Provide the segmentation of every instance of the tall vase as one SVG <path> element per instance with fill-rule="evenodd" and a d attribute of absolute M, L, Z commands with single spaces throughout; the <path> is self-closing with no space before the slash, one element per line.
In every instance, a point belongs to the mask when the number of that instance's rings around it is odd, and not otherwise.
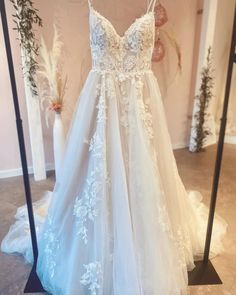
<path fill-rule="evenodd" d="M 65 134 L 61 116 L 61 113 L 57 112 L 55 112 L 55 116 L 53 128 L 53 140 L 54 154 L 55 170 L 56 178 L 57 178 L 63 159 L 64 152 L 65 138 Z"/>
<path fill-rule="evenodd" d="M 31 152 L 32 156 L 32 161 L 34 177 L 35 180 L 38 181 L 46 179 L 46 166 L 45 162 L 44 143 L 43 137 L 41 120 L 40 111 L 40 106 L 39 99 L 32 92 L 30 88 L 28 80 L 26 76 L 27 75 L 23 75 L 24 81 L 24 86 L 26 103 L 28 119 L 29 132 Z M 24 68 L 23 73 L 27 69 L 28 71 L 28 60 L 25 52 L 22 48 L 21 53 L 23 68 Z"/>

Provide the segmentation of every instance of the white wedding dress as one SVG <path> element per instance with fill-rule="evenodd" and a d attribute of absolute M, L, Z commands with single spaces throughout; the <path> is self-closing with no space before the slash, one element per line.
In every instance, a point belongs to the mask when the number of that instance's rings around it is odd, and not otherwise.
<path fill-rule="evenodd" d="M 45 289 L 55 295 L 178 295 L 187 293 L 187 271 L 194 268 L 194 259 L 202 255 L 207 219 L 207 209 L 201 202 L 201 195 L 196 192 L 186 192 L 178 173 L 167 128 L 161 96 L 156 79 L 151 69 L 151 62 L 154 40 L 154 12 L 155 0 L 151 0 L 147 12 L 135 20 L 122 36 L 118 34 L 111 22 L 94 9 L 90 2 L 90 39 L 93 65 L 80 95 L 78 106 L 75 112 L 67 141 L 64 159 L 53 193 L 48 193 L 38 202 L 34 204 L 39 251 L 37 272 Z M 2 251 L 9 253 L 22 253 L 28 262 L 33 262 L 26 207 L 24 206 L 17 210 L 16 221 L 2 242 Z M 221 238 L 225 231 L 226 225 L 218 216 L 215 221 L 212 245 L 212 253 L 219 253 L 222 247 Z"/>

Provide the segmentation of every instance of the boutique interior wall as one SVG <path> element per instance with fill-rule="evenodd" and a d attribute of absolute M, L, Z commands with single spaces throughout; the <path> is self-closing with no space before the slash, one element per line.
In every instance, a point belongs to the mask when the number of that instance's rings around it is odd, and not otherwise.
<path fill-rule="evenodd" d="M 175 52 L 165 38 L 162 39 L 166 46 L 166 57 L 162 62 L 152 65 L 162 92 L 169 130 L 174 148 L 186 147 L 189 140 L 190 116 L 192 109 L 194 75 L 197 51 L 197 44 L 200 22 L 200 16 L 196 13 L 202 1 L 194 0 L 180 0 L 176 1 L 168 0 L 162 0 L 163 5 L 167 8 L 169 22 L 162 28 L 177 39 L 181 49 L 182 61 L 182 72 L 177 71 L 177 61 Z M 62 39 L 65 45 L 65 71 L 68 75 L 68 84 L 63 119 L 67 131 L 82 86 L 85 80 L 91 64 L 89 45 L 88 9 L 87 0 L 51 0 L 45 1 L 35 0 L 35 5 L 38 9 L 44 24 L 42 30 L 38 31 L 38 35 L 43 34 L 48 46 L 51 46 L 53 31 L 53 23 L 56 22 L 59 26 Z M 0 178 L 20 174 L 20 161 L 14 114 L 9 77 L 2 31 L 0 26 L 0 138 L 1 142 L 0 153 Z M 135 18 L 144 13 L 146 8 L 146 0 L 94 0 L 94 6 L 110 20 L 121 35 Z M 10 1 L 5 1 L 7 9 L 17 84 L 26 143 L 27 154 L 29 167 L 32 165 L 24 91 L 21 66 L 20 52 L 16 33 L 11 29 L 13 25 L 11 16 L 13 12 Z M 48 168 L 53 167 L 52 134 L 52 120 L 49 129 L 45 123 L 43 111 L 42 116 L 46 163 Z"/>

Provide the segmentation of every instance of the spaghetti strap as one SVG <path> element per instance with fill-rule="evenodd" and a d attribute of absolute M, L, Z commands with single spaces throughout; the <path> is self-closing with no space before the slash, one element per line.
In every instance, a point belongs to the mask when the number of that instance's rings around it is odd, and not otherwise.
<path fill-rule="evenodd" d="M 90 8 L 92 7 L 92 0 L 88 0 L 89 9 Z"/>
<path fill-rule="evenodd" d="M 147 13 L 153 11 L 155 7 L 156 1 L 157 0 L 150 0 L 147 8 Z"/>

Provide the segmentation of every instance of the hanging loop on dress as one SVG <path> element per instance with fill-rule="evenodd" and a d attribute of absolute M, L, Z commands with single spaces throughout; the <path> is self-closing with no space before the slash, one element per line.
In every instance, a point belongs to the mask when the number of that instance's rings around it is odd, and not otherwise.
<path fill-rule="evenodd" d="M 147 8 L 147 14 L 149 12 L 153 12 L 156 4 L 156 0 L 150 0 Z"/>
<path fill-rule="evenodd" d="M 90 8 L 92 7 L 92 0 L 88 0 L 89 9 Z"/>

